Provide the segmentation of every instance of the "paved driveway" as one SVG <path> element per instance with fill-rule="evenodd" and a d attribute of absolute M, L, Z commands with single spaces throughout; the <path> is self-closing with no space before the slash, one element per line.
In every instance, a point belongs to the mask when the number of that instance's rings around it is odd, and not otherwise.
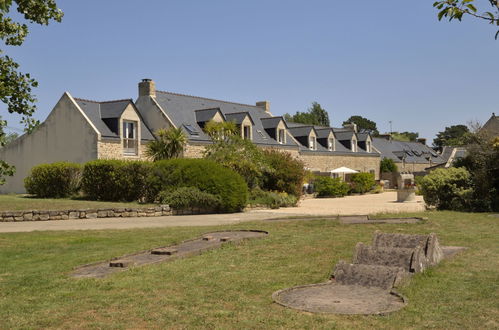
<path fill-rule="evenodd" d="M 274 210 L 254 210 L 249 212 L 230 214 L 194 215 L 178 216 L 127 218 L 108 218 L 76 220 L 35 221 L 21 222 L 10 222 L 0 223 L 0 233 L 57 230 L 89 230 L 120 229 L 187 226 L 203 226 L 222 225 L 273 218 L 293 216 L 363 214 L 413 212 L 424 211 L 424 204 L 420 195 L 416 202 L 404 203 L 396 203 L 396 192 L 388 192 L 382 194 L 355 196 L 350 196 L 342 198 L 324 199 L 308 199 L 301 201 L 299 207 L 285 208 Z"/>

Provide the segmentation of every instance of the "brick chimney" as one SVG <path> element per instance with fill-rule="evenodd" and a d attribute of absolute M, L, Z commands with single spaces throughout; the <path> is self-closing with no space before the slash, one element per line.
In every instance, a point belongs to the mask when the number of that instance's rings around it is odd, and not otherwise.
<path fill-rule="evenodd" d="M 266 112 L 270 113 L 270 102 L 268 101 L 258 101 L 260 102 L 256 102 L 256 106 L 263 108 Z"/>
<path fill-rule="evenodd" d="M 358 126 L 354 123 L 347 123 L 349 124 L 344 124 L 343 126 L 344 128 L 348 128 L 352 130 L 356 133 L 358 132 L 357 127 Z"/>
<path fill-rule="evenodd" d="M 142 80 L 138 85 L 139 93 L 139 97 L 144 96 L 148 96 L 155 97 L 156 93 L 155 84 L 153 80 L 146 78 L 147 79 L 142 79 Z"/>

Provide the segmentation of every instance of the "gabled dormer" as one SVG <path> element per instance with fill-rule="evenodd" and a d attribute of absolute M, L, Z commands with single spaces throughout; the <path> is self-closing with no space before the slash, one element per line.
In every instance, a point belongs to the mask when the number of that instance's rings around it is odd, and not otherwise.
<path fill-rule="evenodd" d="M 336 141 L 334 133 L 332 128 L 316 128 L 317 136 L 317 141 L 321 146 L 325 148 L 329 151 L 335 151 L 335 145 Z"/>
<path fill-rule="evenodd" d="M 255 125 L 249 113 L 247 112 L 238 112 L 236 113 L 226 113 L 225 115 L 226 121 L 235 123 L 239 130 L 242 138 L 249 140 L 253 140 L 253 128 Z"/>
<path fill-rule="evenodd" d="M 288 130 L 291 135 L 302 145 L 310 150 L 317 150 L 317 132 L 313 126 L 297 126 L 295 127 L 290 127 Z"/>
<path fill-rule="evenodd" d="M 357 135 L 358 139 L 358 143 L 357 141 L 359 147 L 369 153 L 373 152 L 372 145 L 372 139 L 369 133 L 358 133 Z"/>
<path fill-rule="evenodd" d="M 289 130 L 283 118 L 284 117 L 273 117 L 261 118 L 262 125 L 267 134 L 277 141 L 278 143 L 282 144 L 286 144 L 286 132 Z"/>
<path fill-rule="evenodd" d="M 211 121 L 218 122 L 224 122 L 225 120 L 224 116 L 221 111 L 220 108 L 211 108 L 209 109 L 204 109 L 196 110 L 195 113 L 196 121 L 201 128 L 203 129 L 207 122 Z"/>
<path fill-rule="evenodd" d="M 357 147 L 358 140 L 357 135 L 353 130 L 349 130 L 339 129 L 341 130 L 335 132 L 335 135 L 339 142 L 341 144 L 346 148 L 352 152 L 357 152 L 358 150 L 358 145 Z"/>

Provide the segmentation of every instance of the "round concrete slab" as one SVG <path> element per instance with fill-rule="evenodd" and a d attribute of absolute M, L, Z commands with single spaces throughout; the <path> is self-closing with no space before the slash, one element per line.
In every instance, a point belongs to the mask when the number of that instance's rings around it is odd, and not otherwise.
<path fill-rule="evenodd" d="M 405 299 L 396 293 L 385 290 L 380 288 L 351 285 L 341 285 L 334 282 L 325 283 L 293 287 L 275 292 L 272 297 L 276 303 L 291 308 L 314 313 L 345 314 L 385 314 L 399 310 L 406 305 Z"/>

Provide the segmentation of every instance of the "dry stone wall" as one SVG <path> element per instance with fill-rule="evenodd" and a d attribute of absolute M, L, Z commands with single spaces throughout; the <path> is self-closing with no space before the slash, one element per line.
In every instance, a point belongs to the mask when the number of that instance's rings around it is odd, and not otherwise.
<path fill-rule="evenodd" d="M 67 220 L 72 219 L 87 219 L 100 218 L 123 217 L 147 217 L 168 216 L 173 214 L 173 212 L 168 205 L 161 205 L 161 206 L 146 208 L 117 208 L 95 209 L 61 210 L 54 211 L 50 210 L 9 211 L 5 212 L 0 212 L 0 222 L 27 221 Z"/>

